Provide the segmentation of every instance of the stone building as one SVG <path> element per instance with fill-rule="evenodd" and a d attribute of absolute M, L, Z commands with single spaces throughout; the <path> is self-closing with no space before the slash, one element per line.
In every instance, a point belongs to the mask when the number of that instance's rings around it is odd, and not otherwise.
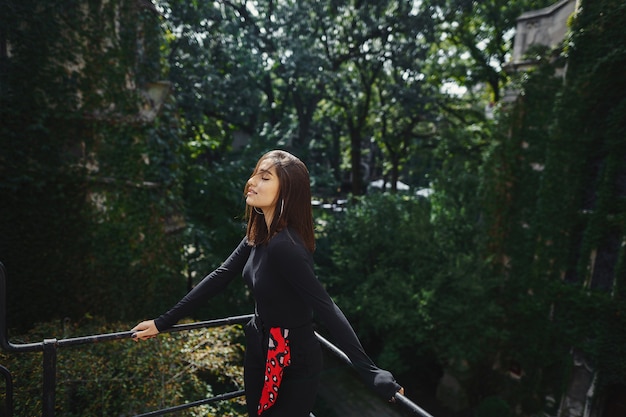
<path fill-rule="evenodd" d="M 561 0 L 556 3 L 548 7 L 537 10 L 525 12 L 517 18 L 516 30 L 513 48 L 513 54 L 511 62 L 507 66 L 508 71 L 522 71 L 530 68 L 534 65 L 534 60 L 526 55 L 532 46 L 543 46 L 553 49 L 560 47 L 567 34 L 568 29 L 567 22 L 570 17 L 574 12 L 577 6 L 577 0 Z"/>
<path fill-rule="evenodd" d="M 518 17 L 515 32 L 512 59 L 504 66 L 504 70 L 511 74 L 532 69 L 536 64 L 537 58 L 531 55 L 533 48 L 543 48 L 552 51 L 559 50 L 568 33 L 568 20 L 578 7 L 579 0 L 561 0 L 548 7 L 532 11 L 527 11 Z M 519 93 L 509 87 L 504 91 L 502 103 L 514 103 Z M 562 68 L 559 75 L 564 75 L 565 68 Z"/>

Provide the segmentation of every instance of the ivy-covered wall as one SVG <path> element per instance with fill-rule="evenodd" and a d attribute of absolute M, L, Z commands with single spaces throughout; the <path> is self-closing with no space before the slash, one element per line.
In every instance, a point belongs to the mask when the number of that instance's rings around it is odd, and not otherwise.
<path fill-rule="evenodd" d="M 578 14 L 571 20 L 571 34 L 565 43 L 562 56 L 555 61 L 537 51 L 538 64 L 535 71 L 521 75 L 519 99 L 503 113 L 499 143 L 490 155 L 485 174 L 485 192 L 492 196 L 488 211 L 490 222 L 490 252 L 494 257 L 494 267 L 503 280 L 501 302 L 506 312 L 505 324 L 511 335 L 502 346 L 501 366 L 521 369 L 519 402 L 529 411 L 543 407 L 547 396 L 555 399 L 551 411 L 555 413 L 560 403 L 563 415 L 570 415 L 566 406 L 574 394 L 567 389 L 574 372 L 572 351 L 597 373 L 595 407 L 602 408 L 602 399 L 613 386 L 626 384 L 626 332 L 624 285 L 626 278 L 626 77 L 626 40 L 623 30 L 626 19 L 626 4 L 611 0 L 583 1 Z M 565 78 L 553 76 L 555 70 L 566 68 Z"/>
<path fill-rule="evenodd" d="M 0 86 L 0 260 L 5 264 L 8 275 L 8 314 L 10 325 L 25 328 L 44 319 L 106 314 L 111 319 L 136 319 L 162 310 L 166 305 L 154 305 L 168 297 L 154 297 L 155 293 L 169 294 L 172 300 L 179 296 L 173 288 L 184 290 L 184 286 L 174 281 L 182 269 L 176 234 L 166 234 L 166 227 L 180 210 L 180 164 L 175 152 L 178 146 L 176 121 L 167 105 L 159 118 L 148 121 L 140 113 L 151 105 L 143 93 L 149 83 L 163 79 L 165 70 L 161 55 L 161 17 L 149 3 L 120 1 L 54 2 L 28 0 L 9 1 L 1 16 L 3 50 Z"/>

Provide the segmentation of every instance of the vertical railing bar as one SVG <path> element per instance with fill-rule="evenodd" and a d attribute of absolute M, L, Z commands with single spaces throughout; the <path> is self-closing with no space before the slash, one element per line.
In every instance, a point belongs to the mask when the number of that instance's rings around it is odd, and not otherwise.
<path fill-rule="evenodd" d="M 44 417 L 54 417 L 55 413 L 55 395 L 56 387 L 57 343 L 57 339 L 44 339 L 43 360 L 43 370 L 42 415 Z"/>
<path fill-rule="evenodd" d="M 12 376 L 9 370 L 5 366 L 0 365 L 0 372 L 4 375 L 6 383 L 6 390 L 5 407 L 4 414 L 8 417 L 13 417 L 13 385 Z"/>

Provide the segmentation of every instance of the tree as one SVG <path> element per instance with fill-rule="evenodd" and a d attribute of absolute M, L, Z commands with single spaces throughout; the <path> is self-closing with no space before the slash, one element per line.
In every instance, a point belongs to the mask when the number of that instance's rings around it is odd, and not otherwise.
<path fill-rule="evenodd" d="M 309 131 L 314 111 L 324 92 L 320 79 L 320 65 L 313 65 L 318 58 L 311 47 L 310 16 L 308 7 L 295 2 L 242 2 L 226 1 L 203 3 L 170 1 L 166 9 L 172 35 L 170 58 L 171 76 L 177 88 L 183 114 L 188 122 L 189 138 L 200 139 L 209 149 L 225 151 L 231 145 L 234 132 L 243 132 L 248 138 L 264 141 L 264 147 L 276 145 L 291 146 L 300 151 L 306 151 L 310 135 Z"/>
<path fill-rule="evenodd" d="M 333 103 L 340 111 L 349 145 L 349 161 L 353 194 L 360 195 L 365 191 L 363 181 L 368 175 L 362 171 L 364 144 L 371 142 L 377 131 L 376 123 L 383 123 L 382 115 L 389 107 L 389 102 L 379 102 L 393 93 L 420 84 L 420 60 L 424 58 L 431 33 L 430 21 L 415 8 L 412 1 L 387 1 L 374 4 L 359 2 L 332 5 L 328 14 L 318 17 L 320 37 L 332 77 L 328 89 Z M 406 106 L 399 113 L 404 114 L 415 112 L 414 103 L 398 102 Z M 404 133 L 385 131 L 385 137 L 400 136 Z"/>
<path fill-rule="evenodd" d="M 437 128 L 436 117 L 437 107 L 436 102 L 438 95 L 430 86 L 426 85 L 420 80 L 421 74 L 413 72 L 409 67 L 396 67 L 389 70 L 391 73 L 380 79 L 378 83 L 378 98 L 379 108 L 375 124 L 375 137 L 384 157 L 383 175 L 390 180 L 392 192 L 396 192 L 401 171 L 410 158 L 414 159 L 413 165 L 417 165 L 414 160 L 421 160 L 419 155 L 425 152 L 430 153 L 434 149 L 433 140 Z"/>

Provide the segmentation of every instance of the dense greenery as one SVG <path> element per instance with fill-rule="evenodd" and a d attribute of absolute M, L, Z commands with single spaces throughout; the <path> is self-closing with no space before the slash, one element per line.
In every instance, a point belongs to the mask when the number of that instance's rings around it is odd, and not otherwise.
<path fill-rule="evenodd" d="M 181 271 L 180 241 L 165 236 L 164 219 L 175 218 L 182 208 L 177 131 L 171 116 L 165 115 L 155 123 L 146 123 L 140 110 L 145 101 L 137 90 L 127 87 L 160 80 L 159 45 L 159 23 L 153 12 L 121 2 L 87 3 L 80 7 L 34 1 L 12 2 L 2 17 L 4 49 L 9 48 L 11 55 L 3 57 L 2 83 L 1 165 L 0 246 L 2 260 L 9 272 L 9 316 L 14 327 L 28 328 L 43 317 L 78 318 L 84 313 L 112 315 L 116 318 L 132 318 L 163 309 L 176 295 L 182 293 L 177 282 L 170 279 Z M 145 53 L 138 55 L 135 50 L 139 45 Z M 118 37 L 110 36 L 119 27 Z"/>
<path fill-rule="evenodd" d="M 626 195 L 624 185 L 625 127 L 623 77 L 616 76 L 615 69 L 622 66 L 626 57 L 618 22 L 612 21 L 610 26 L 602 18 L 605 8 L 623 10 L 624 5 L 608 2 L 583 2 L 582 11 L 573 22 L 572 31 L 563 56 L 555 61 L 546 54 L 536 53 L 538 68 L 521 81 L 522 95 L 499 125 L 501 139 L 485 165 L 485 183 L 487 191 L 497 197 L 489 201 L 488 217 L 492 219 L 489 244 L 497 273 L 504 279 L 501 300 L 510 334 L 500 348 L 500 360 L 521 366 L 525 376 L 521 381 L 521 402 L 529 413 L 542 407 L 542 399 L 537 393 L 549 394 L 558 400 L 568 382 L 571 366 L 570 351 L 592 364 L 597 372 L 596 398 L 601 398 L 614 385 L 624 384 L 625 366 L 622 355 L 616 353 L 616 346 L 623 345 L 623 316 L 624 302 L 620 290 L 624 276 L 623 267 L 624 203 Z M 555 71 L 564 69 L 562 59 L 567 59 L 566 84 L 554 77 Z"/>
<path fill-rule="evenodd" d="M 186 401 L 196 401 L 226 392 L 236 391 L 243 388 L 243 332 L 240 326 L 229 326 L 224 328 L 200 330 L 163 335 L 146 343 L 137 343 L 130 340 L 93 344 L 62 349 L 58 350 L 57 367 L 56 413 L 61 416 L 74 417 L 105 415 L 135 415 L 182 404 Z M 41 354 L 10 354 L 0 353 L 2 364 L 13 371 L 15 415 L 32 416 L 41 415 Z M 118 331 L 127 324 L 116 322 L 104 324 L 98 319 L 92 318 L 76 323 L 67 321 L 60 325 L 56 323 L 43 323 L 30 330 L 27 334 L 15 337 L 18 342 L 37 342 L 50 337 L 74 337 Z M 244 399 L 240 397 L 231 401 L 218 402 L 178 413 L 179 416 L 243 416 L 245 408 Z"/>
<path fill-rule="evenodd" d="M 442 257 L 433 238 L 433 233 L 429 218 L 429 203 L 408 197 L 381 194 L 361 199 L 348 205 L 346 213 L 332 221 L 325 231 L 320 250 L 328 254 L 330 258 L 325 262 L 322 254 L 318 254 L 319 274 L 338 304 L 350 314 L 353 324 L 359 328 L 359 335 L 368 346 L 380 352 L 381 360 L 400 373 L 412 365 L 406 361 L 407 353 L 413 355 L 428 339 L 428 329 L 434 326 L 429 307 L 434 295 L 429 284 L 437 273 Z M 404 242 L 402 247 L 396 242 Z"/>
<path fill-rule="evenodd" d="M 350 319 L 377 362 L 393 370 L 407 388 L 423 389 L 433 396 L 443 373 L 458 380 L 463 398 L 443 404 L 456 410 L 472 407 L 479 416 L 556 413 L 544 399 L 567 394 L 573 351 L 594 365 L 598 401 L 614 386 L 626 383 L 624 319 L 626 266 L 624 239 L 626 196 L 626 133 L 624 5 L 617 0 L 584 1 L 562 50 L 531 49 L 537 67 L 528 73 L 513 75 L 502 70 L 511 53 L 511 31 L 519 13 L 553 3 L 533 0 L 472 2 L 451 0 L 362 2 L 232 1 L 203 2 L 174 0 L 160 2 L 90 1 L 63 2 L 9 1 L 0 18 L 0 258 L 8 270 L 8 313 L 12 333 L 38 338 L 57 336 L 60 322 L 88 323 L 95 316 L 116 324 L 80 327 L 84 333 L 114 330 L 161 312 L 225 258 L 244 233 L 242 186 L 260 153 L 275 146 L 293 151 L 309 165 L 316 199 L 331 203 L 344 200 L 340 211 L 316 210 L 319 237 L 316 258 L 319 276 Z M 198 371 L 185 383 L 163 363 L 192 363 L 194 352 L 181 345 L 203 337 L 195 334 L 189 341 L 166 338 L 142 350 L 129 342 L 70 353 L 93 367 L 76 369 L 60 357 L 61 387 L 60 406 L 68 416 L 90 396 L 94 373 L 102 380 L 129 379 L 127 369 L 158 369 L 171 384 L 172 402 L 194 399 L 233 382 L 216 380 L 211 369 Z M 114 413 L 138 412 L 163 386 L 133 386 L 126 396 L 102 382 L 98 399 Z M 205 318 L 250 312 L 252 304 L 240 281 L 196 315 Z M 30 393 L 38 382 L 22 378 L 37 371 L 40 358 L 4 356 L 2 360 L 19 376 L 18 386 Z M 366 193 L 368 181 L 384 179 L 392 193 Z M 148 93 L 157 85 L 172 86 L 163 102 Z M 505 88 L 517 89 L 515 103 L 499 103 Z M 445 94 L 450 83 L 467 89 L 464 95 Z M 399 179 L 414 186 L 407 194 L 395 190 Z M 415 196 L 416 188 L 431 189 L 429 198 Z M 494 120 L 484 117 L 487 103 L 495 109 Z M 20 411 L 38 406 L 20 398 Z M 120 358 L 119 367 L 109 365 L 111 356 Z"/>

